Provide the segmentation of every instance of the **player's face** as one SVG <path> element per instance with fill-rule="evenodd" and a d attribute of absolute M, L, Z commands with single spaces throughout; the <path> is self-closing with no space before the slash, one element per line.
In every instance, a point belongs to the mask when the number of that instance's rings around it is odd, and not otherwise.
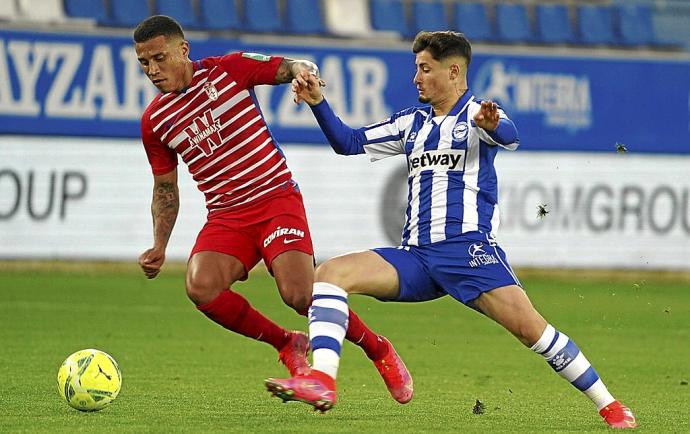
<path fill-rule="evenodd" d="M 173 37 L 168 38 L 162 35 L 134 45 L 141 68 L 154 85 L 162 92 L 169 92 L 182 90 L 189 84 L 185 82 L 189 47 L 188 43 L 182 39 Z"/>
<path fill-rule="evenodd" d="M 438 101 L 446 98 L 448 92 L 453 90 L 450 79 L 449 68 L 433 58 L 426 49 L 416 54 L 415 65 L 416 63 L 416 72 L 413 80 L 419 94 L 418 98 L 420 102 L 433 104 Z"/>

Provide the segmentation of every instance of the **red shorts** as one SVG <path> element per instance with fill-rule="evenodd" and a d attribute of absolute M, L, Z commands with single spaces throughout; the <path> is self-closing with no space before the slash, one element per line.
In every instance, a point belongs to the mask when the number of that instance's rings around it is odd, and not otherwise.
<path fill-rule="evenodd" d="M 238 210 L 223 210 L 210 213 L 206 223 L 198 235 L 189 258 L 199 251 L 211 251 L 223 253 L 235 257 L 243 263 L 246 272 L 250 271 L 262 258 L 270 271 L 272 261 L 281 253 L 295 249 L 313 256 L 313 247 L 301 194 L 290 187 L 289 190 Z"/>

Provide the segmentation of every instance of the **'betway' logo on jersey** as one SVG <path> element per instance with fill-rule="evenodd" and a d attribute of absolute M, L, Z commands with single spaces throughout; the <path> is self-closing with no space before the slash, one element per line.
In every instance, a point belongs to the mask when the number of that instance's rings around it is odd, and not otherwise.
<path fill-rule="evenodd" d="M 409 159 L 409 170 L 411 177 L 424 170 L 443 171 L 464 171 L 466 150 L 452 149 L 444 149 L 442 150 L 434 150 L 423 152 L 421 155 L 417 154 L 412 154 Z"/>
<path fill-rule="evenodd" d="M 509 113 L 528 114 L 543 114 L 544 124 L 551 127 L 560 127 L 570 130 L 589 129 L 592 122 L 592 101 L 590 81 L 588 75 L 577 75 L 570 73 L 556 73 L 540 71 L 522 72 L 517 65 L 499 61 L 490 61 L 481 65 L 475 76 L 472 86 L 478 96 L 498 101 Z"/>
<path fill-rule="evenodd" d="M 192 120 L 192 124 L 184 129 L 189 138 L 191 146 L 196 146 L 207 156 L 211 155 L 215 149 L 219 147 L 221 143 L 221 137 L 219 132 L 221 128 L 220 120 L 214 119 L 211 108 L 202 115 Z"/>
<path fill-rule="evenodd" d="M 266 247 L 274 240 L 279 237 L 284 236 L 283 243 L 286 244 L 290 244 L 294 242 L 299 241 L 303 239 L 305 235 L 304 231 L 298 229 L 292 228 L 284 228 L 278 227 L 267 237 L 266 237 L 263 243 L 263 246 Z"/>

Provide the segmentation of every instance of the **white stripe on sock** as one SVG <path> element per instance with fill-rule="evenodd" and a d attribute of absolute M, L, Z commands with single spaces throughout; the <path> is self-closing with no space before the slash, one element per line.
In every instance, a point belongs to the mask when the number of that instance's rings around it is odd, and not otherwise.
<path fill-rule="evenodd" d="M 614 401 L 615 399 L 609 392 L 604 384 L 600 378 L 589 388 L 583 392 L 587 396 L 594 402 L 598 410 L 600 410 L 608 405 Z"/>
<path fill-rule="evenodd" d="M 547 353 L 543 354 L 543 356 L 546 360 L 550 360 L 554 355 L 565 347 L 569 341 L 569 337 L 563 333 L 560 333 L 555 344 L 553 346 Z"/>
<path fill-rule="evenodd" d="M 309 328 L 310 334 L 310 338 L 312 339 L 318 336 L 327 336 L 332 338 L 340 342 L 342 347 L 342 342 L 346 334 L 346 330 L 339 324 L 332 323 L 326 322 L 318 321 L 311 324 Z"/>
<path fill-rule="evenodd" d="M 588 369 L 591 365 L 581 351 L 580 351 L 573 361 L 565 368 L 558 374 L 567 380 L 567 381 L 571 382 L 575 380 Z"/>
<path fill-rule="evenodd" d="M 339 296 L 347 298 L 348 294 L 345 290 L 335 285 L 325 282 L 315 282 L 313 286 L 313 295 L 332 295 Z"/>
<path fill-rule="evenodd" d="M 325 298 L 327 299 L 317 299 L 313 301 L 312 306 L 317 307 L 336 309 L 347 314 L 349 313 L 348 304 L 340 300 L 335 299 L 331 299 Z"/>
<path fill-rule="evenodd" d="M 546 350 L 552 341 L 554 337 L 556 332 L 555 328 L 551 325 L 547 324 L 541 336 L 537 342 L 530 349 L 535 352 L 540 353 Z"/>
<path fill-rule="evenodd" d="M 318 360 L 318 366 L 316 362 L 315 362 L 313 368 L 325 373 L 332 377 L 334 379 L 336 379 L 340 359 L 339 355 L 330 349 L 326 348 L 321 348 L 313 351 L 313 355 L 314 361 Z"/>

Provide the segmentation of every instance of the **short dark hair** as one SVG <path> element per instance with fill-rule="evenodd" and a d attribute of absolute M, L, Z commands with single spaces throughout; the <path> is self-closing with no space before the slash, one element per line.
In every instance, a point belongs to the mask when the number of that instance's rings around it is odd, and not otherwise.
<path fill-rule="evenodd" d="M 416 54 L 426 49 L 436 61 L 440 61 L 453 56 L 459 56 L 467 59 L 467 65 L 469 65 L 471 60 L 471 46 L 469 41 L 466 36 L 462 33 L 450 31 L 434 31 L 434 32 L 421 31 L 416 36 L 413 43 L 412 52 Z"/>
<path fill-rule="evenodd" d="M 133 35 L 134 42 L 139 43 L 144 42 L 159 36 L 172 37 L 179 37 L 184 39 L 184 34 L 182 28 L 178 22 L 169 16 L 159 15 L 154 15 L 143 20 L 135 29 Z"/>

